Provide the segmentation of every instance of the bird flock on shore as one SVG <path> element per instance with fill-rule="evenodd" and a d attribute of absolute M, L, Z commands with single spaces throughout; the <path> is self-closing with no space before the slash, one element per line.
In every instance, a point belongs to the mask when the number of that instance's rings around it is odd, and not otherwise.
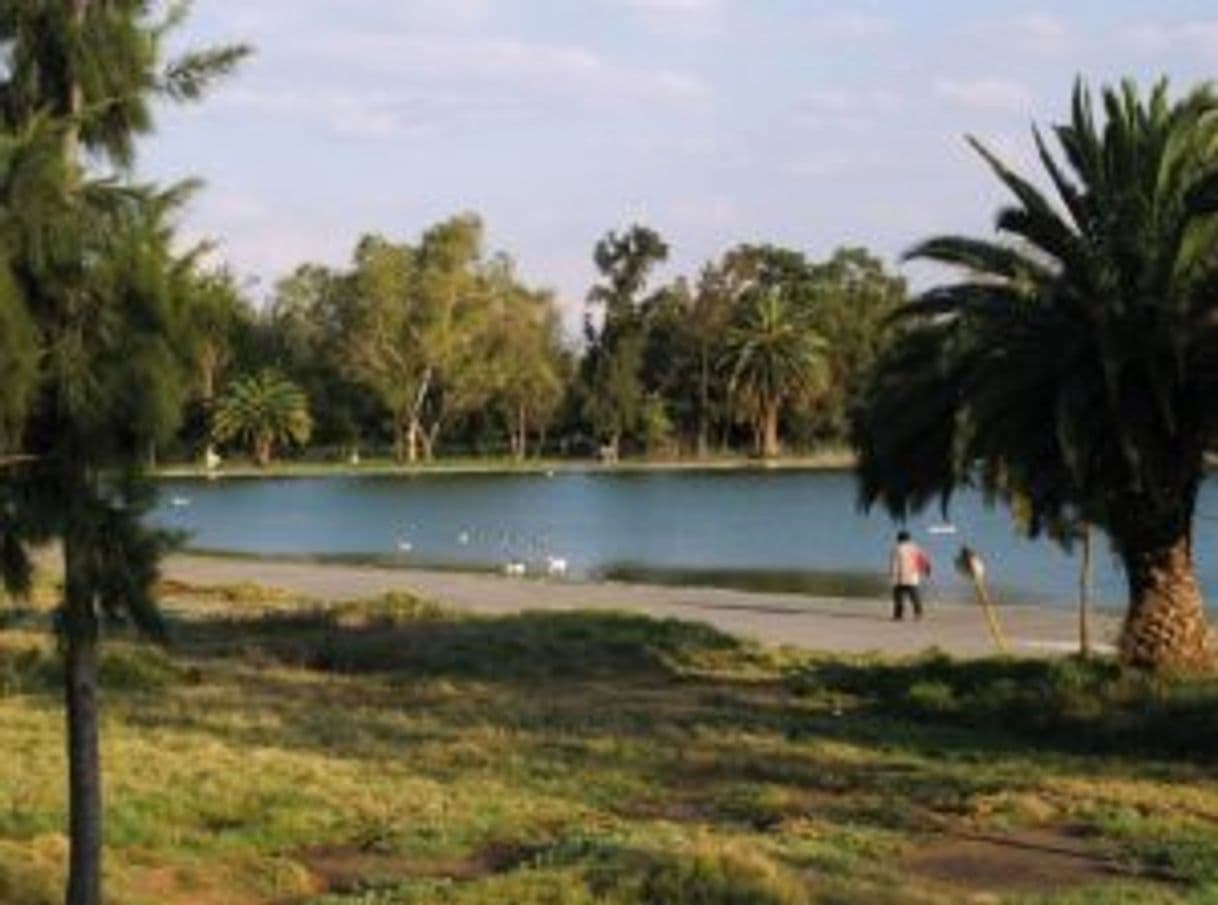
<path fill-rule="evenodd" d="M 500 563 L 499 569 L 503 575 L 510 577 L 524 577 L 530 574 L 538 574 L 552 578 L 562 578 L 568 576 L 569 562 L 566 557 L 555 553 L 544 535 L 529 535 L 504 529 L 495 530 L 472 528 L 461 528 L 455 535 L 456 544 L 461 547 L 494 548 L 498 550 Z M 399 532 L 395 541 L 396 551 L 401 554 L 412 554 L 416 548 L 412 539 L 416 534 L 416 526 L 407 524 Z"/>

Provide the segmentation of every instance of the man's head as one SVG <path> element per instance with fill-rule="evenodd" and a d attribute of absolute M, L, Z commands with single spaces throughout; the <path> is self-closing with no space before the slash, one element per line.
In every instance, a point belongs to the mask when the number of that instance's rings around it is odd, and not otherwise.
<path fill-rule="evenodd" d="M 908 531 L 904 530 L 899 530 L 897 537 L 897 542 L 902 543 L 910 541 L 911 537 Z"/>

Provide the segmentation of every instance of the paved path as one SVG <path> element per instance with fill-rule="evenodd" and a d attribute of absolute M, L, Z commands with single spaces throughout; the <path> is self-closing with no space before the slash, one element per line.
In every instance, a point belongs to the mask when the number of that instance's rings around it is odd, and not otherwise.
<path fill-rule="evenodd" d="M 605 583 L 601 584 L 512 578 L 490 575 L 262 560 L 234 559 L 178 555 L 167 559 L 163 570 L 168 578 L 196 584 L 254 583 L 282 588 L 314 599 L 339 601 L 373 596 L 392 590 L 406 590 L 453 608 L 491 614 L 536 610 L 602 609 L 642 612 L 655 617 L 704 621 L 730 633 L 772 644 L 788 644 L 809 649 L 848 652 L 914 653 L 934 646 L 959 656 L 981 655 L 992 651 L 980 610 L 970 605 L 931 605 L 923 622 L 892 623 L 887 602 L 713 589 Z M 1031 606 L 1002 609 L 1002 620 L 1016 653 L 1045 655 L 1073 651 L 1077 642 L 1077 618 L 1072 611 Z M 1120 624 L 1111 614 L 1094 614 L 1092 636 L 1101 643 L 1111 643 Z"/>

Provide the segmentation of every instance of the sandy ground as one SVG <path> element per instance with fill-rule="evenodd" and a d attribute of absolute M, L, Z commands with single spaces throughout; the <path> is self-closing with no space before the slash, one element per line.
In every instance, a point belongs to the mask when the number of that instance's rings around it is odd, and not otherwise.
<path fill-rule="evenodd" d="M 704 621 L 730 633 L 772 644 L 786 644 L 814 650 L 908 654 L 935 647 L 957 656 L 977 656 L 994 651 L 979 607 L 930 603 L 923 621 L 892 622 L 887 601 L 814 597 L 701 588 L 669 587 L 611 583 L 596 584 L 487 575 L 294 562 L 175 555 L 164 562 L 165 577 L 205 585 L 248 582 L 282 588 L 312 599 L 338 601 L 374 596 L 391 590 L 409 591 L 452 608 L 488 614 L 501 614 L 529 610 L 601 609 L 640 612 L 656 617 Z M 1071 652 L 1077 648 L 1077 617 L 1074 611 L 1026 605 L 1001 609 L 1001 619 L 1015 654 L 1040 655 Z M 1112 644 L 1120 622 L 1111 614 L 1092 614 L 1092 638 L 1101 645 Z"/>

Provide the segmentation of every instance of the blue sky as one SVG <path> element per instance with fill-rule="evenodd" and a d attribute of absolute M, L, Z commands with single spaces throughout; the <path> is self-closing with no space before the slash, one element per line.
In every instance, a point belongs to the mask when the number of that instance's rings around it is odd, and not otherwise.
<path fill-rule="evenodd" d="M 1218 73 L 1218 9 L 1200 0 L 1089 0 L 1036 6 L 1006 2 L 826 2 L 811 0 L 199 0 L 183 44 L 234 38 L 255 44 L 258 56 L 202 106 L 163 113 L 160 132 L 147 144 L 142 170 L 160 179 L 196 174 L 208 183 L 184 225 L 191 234 L 214 237 L 237 272 L 259 278 L 261 291 L 304 259 L 343 264 L 361 232 L 377 231 L 404 240 L 452 213 L 474 209 L 486 219 L 490 246 L 514 254 L 527 280 L 556 289 L 574 325 L 592 278 L 591 247 L 606 230 L 642 220 L 660 230 L 674 248 L 669 273 L 687 272 L 739 241 L 774 241 L 821 256 L 842 244 L 865 244 L 892 261 L 918 238 L 946 230 L 987 230 L 998 194 L 961 137 L 974 132 L 1018 165 L 1031 167 L 1029 125 L 1061 118 L 1075 74 L 1095 81 L 1168 75 L 1178 88 Z"/>

